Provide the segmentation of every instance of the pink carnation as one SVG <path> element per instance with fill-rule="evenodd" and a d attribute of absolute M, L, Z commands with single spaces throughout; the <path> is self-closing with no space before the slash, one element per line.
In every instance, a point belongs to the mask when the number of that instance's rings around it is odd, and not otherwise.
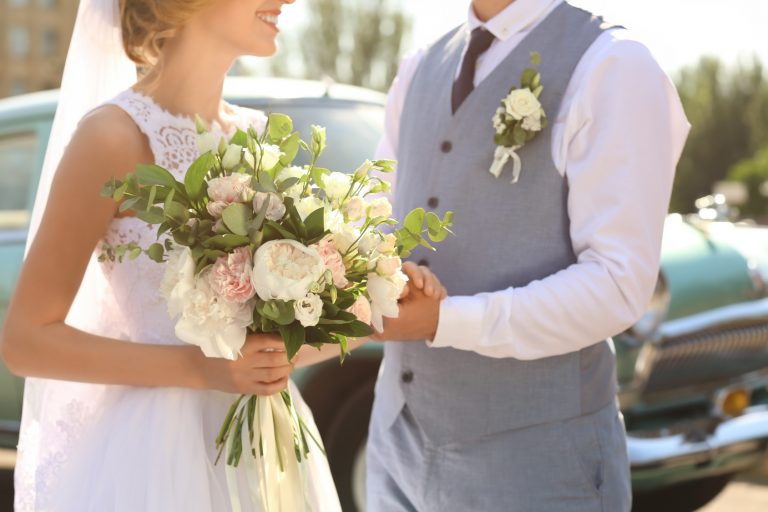
<path fill-rule="evenodd" d="M 254 192 L 250 187 L 251 175 L 237 173 L 231 175 L 218 177 L 210 180 L 207 185 L 207 193 L 210 199 L 207 208 L 210 214 L 216 218 L 220 217 L 223 210 L 232 203 L 249 201 Z"/>
<path fill-rule="evenodd" d="M 338 288 L 343 288 L 347 286 L 348 282 L 346 275 L 346 269 L 341 255 L 338 251 L 334 242 L 329 239 L 324 239 L 312 246 L 321 256 L 327 269 L 331 271 L 333 278 L 334 285 Z"/>
<path fill-rule="evenodd" d="M 358 320 L 370 326 L 372 313 L 371 312 L 371 306 L 368 300 L 362 295 L 360 295 L 355 302 L 347 311 L 355 315 Z"/>
<path fill-rule="evenodd" d="M 245 247 L 239 247 L 232 253 L 218 258 L 210 273 L 210 285 L 216 293 L 227 301 L 241 303 L 248 302 L 255 294 L 255 290 L 251 281 L 252 259 L 249 248 Z"/>

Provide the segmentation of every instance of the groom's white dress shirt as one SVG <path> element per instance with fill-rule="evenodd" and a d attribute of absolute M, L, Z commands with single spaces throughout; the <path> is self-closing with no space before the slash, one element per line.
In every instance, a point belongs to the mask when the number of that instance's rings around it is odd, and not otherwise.
<path fill-rule="evenodd" d="M 603 34 L 587 51 L 575 71 L 558 113 L 548 112 L 552 128 L 554 164 L 569 184 L 568 208 L 571 239 L 578 263 L 548 277 L 525 286 L 471 296 L 451 296 L 441 303 L 437 333 L 431 347 L 451 347 L 497 358 L 538 359 L 577 351 L 620 332 L 634 323 L 645 312 L 657 279 L 663 224 L 667 211 L 676 166 L 690 128 L 673 84 L 647 49 L 625 29 L 612 29 Z M 469 29 L 483 26 L 497 37 L 493 44 L 477 63 L 475 85 L 481 83 L 562 0 L 517 0 L 488 22 L 482 24 L 469 7 Z M 399 121 L 411 81 L 424 53 L 423 49 L 404 59 L 390 91 L 386 110 L 385 133 L 378 150 L 378 158 L 398 158 Z M 519 77 L 510 77 L 510 87 L 519 82 Z M 498 179 L 510 180 L 509 171 Z M 527 222 L 522 218 L 504 222 Z M 527 172 L 523 153 L 523 173 Z M 476 169 L 467 172 L 488 172 Z"/>

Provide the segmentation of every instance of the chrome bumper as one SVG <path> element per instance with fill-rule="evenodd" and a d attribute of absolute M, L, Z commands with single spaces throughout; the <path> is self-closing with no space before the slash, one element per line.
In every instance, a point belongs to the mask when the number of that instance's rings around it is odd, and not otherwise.
<path fill-rule="evenodd" d="M 747 469 L 764 457 L 768 448 L 768 406 L 756 406 L 746 410 L 742 416 L 727 421 L 719 425 L 714 432 L 702 440 L 689 440 L 682 434 L 653 438 L 641 438 L 628 435 L 628 451 L 635 488 L 655 487 L 662 482 L 668 484 L 700 478 L 706 474 L 721 474 L 735 472 Z"/>

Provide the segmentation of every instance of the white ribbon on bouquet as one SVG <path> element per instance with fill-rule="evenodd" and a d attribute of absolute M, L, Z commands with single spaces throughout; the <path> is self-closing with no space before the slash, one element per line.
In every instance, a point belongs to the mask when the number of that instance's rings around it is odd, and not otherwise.
<path fill-rule="evenodd" d="M 500 177 L 507 162 L 511 159 L 513 163 L 512 178 L 511 183 L 514 184 L 518 182 L 522 167 L 522 163 L 517 151 L 521 146 L 506 147 L 504 146 L 497 146 L 494 155 L 494 160 L 489 170 L 489 172 L 497 178 Z"/>

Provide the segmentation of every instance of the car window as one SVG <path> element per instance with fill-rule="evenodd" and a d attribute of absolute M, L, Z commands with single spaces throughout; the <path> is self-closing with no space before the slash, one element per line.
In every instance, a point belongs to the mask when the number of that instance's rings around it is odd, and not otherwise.
<path fill-rule="evenodd" d="M 25 228 L 30 220 L 29 201 L 36 161 L 38 144 L 37 137 L 34 133 L 26 133 L 6 136 L 0 136 L 0 230 Z"/>
<path fill-rule="evenodd" d="M 262 105 L 247 105 L 269 112 L 277 112 L 289 115 L 294 121 L 294 127 L 305 141 L 311 141 L 311 125 L 315 124 L 326 127 L 328 148 L 317 164 L 335 171 L 352 172 L 366 159 L 374 159 L 376 147 L 383 132 L 384 110 L 382 106 L 371 104 L 343 104 L 332 103 L 323 105 L 293 105 L 284 104 Z M 295 161 L 296 165 L 309 164 L 306 152 L 301 151 Z"/>

